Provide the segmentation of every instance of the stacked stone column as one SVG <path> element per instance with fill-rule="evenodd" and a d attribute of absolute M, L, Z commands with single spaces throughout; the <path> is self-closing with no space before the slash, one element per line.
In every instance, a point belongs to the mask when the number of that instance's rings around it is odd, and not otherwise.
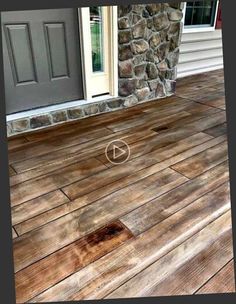
<path fill-rule="evenodd" d="M 179 47 L 181 38 L 182 18 L 181 3 L 157 3 L 159 4 L 136 5 L 118 6 L 118 32 L 119 80 L 119 95 L 124 101 L 124 106 L 130 106 L 143 101 L 172 95 L 175 91 L 176 75 L 176 68 L 179 56 Z"/>

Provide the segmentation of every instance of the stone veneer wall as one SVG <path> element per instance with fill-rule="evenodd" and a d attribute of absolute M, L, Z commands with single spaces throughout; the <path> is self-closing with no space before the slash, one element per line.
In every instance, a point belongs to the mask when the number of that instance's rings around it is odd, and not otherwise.
<path fill-rule="evenodd" d="M 175 92 L 176 67 L 179 57 L 179 48 L 182 26 L 181 22 L 182 16 L 181 3 L 160 3 L 156 4 L 118 6 L 118 23 L 119 63 L 119 95 L 124 98 L 127 105 L 133 105 L 139 102 L 156 98 L 160 98 L 171 95 Z"/>
<path fill-rule="evenodd" d="M 181 2 L 173 3 L 118 6 L 118 42 L 119 48 L 118 52 L 119 62 L 119 98 L 115 98 L 76 107 L 46 113 L 16 120 L 7 123 L 7 130 L 8 136 L 14 135 L 47 127 L 69 121 L 81 119 L 90 116 L 121 109 L 127 107 L 149 100 L 161 98 L 172 95 L 175 91 L 176 67 L 179 56 L 179 47 L 181 36 L 182 20 Z"/>

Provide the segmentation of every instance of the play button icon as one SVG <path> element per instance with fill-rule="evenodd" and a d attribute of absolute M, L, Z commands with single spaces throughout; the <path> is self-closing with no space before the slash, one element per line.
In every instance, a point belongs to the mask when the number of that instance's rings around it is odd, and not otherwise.
<path fill-rule="evenodd" d="M 116 165 L 124 163 L 129 159 L 130 155 L 130 149 L 127 143 L 124 141 L 120 139 L 118 139 L 109 143 L 106 147 L 105 152 L 106 158 L 107 158 L 109 162 Z"/>

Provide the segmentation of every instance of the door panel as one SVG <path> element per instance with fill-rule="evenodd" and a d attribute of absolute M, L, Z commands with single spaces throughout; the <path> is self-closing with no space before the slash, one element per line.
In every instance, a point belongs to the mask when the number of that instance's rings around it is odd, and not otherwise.
<path fill-rule="evenodd" d="M 4 30 L 5 28 L 5 33 L 7 42 L 7 46 L 10 58 L 10 62 L 14 80 L 16 85 L 23 83 L 32 82 L 36 83 L 37 81 L 35 66 L 35 64 L 33 59 L 32 44 L 29 33 L 29 29 L 28 24 L 20 24 L 16 25 L 5 25 Z"/>
<path fill-rule="evenodd" d="M 68 61 L 69 63 L 67 48 L 67 44 L 65 32 L 65 24 L 63 23 L 53 23 L 51 24 L 45 24 L 46 43 L 47 47 L 48 56 L 51 79 L 54 79 L 59 77 L 63 77 L 68 78 L 69 76 L 69 70 Z"/>
<path fill-rule="evenodd" d="M 73 9 L 58 9 L 56 10 L 40 10 L 30 11 L 8 12 L 2 13 L 3 48 L 6 103 L 7 114 L 73 100 L 83 99 L 83 93 L 80 50 L 78 32 L 77 11 Z"/>

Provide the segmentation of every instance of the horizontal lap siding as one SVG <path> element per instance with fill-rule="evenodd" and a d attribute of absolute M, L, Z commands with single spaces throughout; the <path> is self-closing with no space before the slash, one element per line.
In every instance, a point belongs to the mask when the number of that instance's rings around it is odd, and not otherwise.
<path fill-rule="evenodd" d="M 214 31 L 205 32 L 187 33 L 183 33 L 181 46 L 180 47 L 180 51 L 179 64 L 177 69 L 178 71 L 178 78 L 208 71 L 213 70 L 219 69 L 223 67 L 223 59 L 222 38 L 222 34 L 221 30 L 216 30 Z"/>

